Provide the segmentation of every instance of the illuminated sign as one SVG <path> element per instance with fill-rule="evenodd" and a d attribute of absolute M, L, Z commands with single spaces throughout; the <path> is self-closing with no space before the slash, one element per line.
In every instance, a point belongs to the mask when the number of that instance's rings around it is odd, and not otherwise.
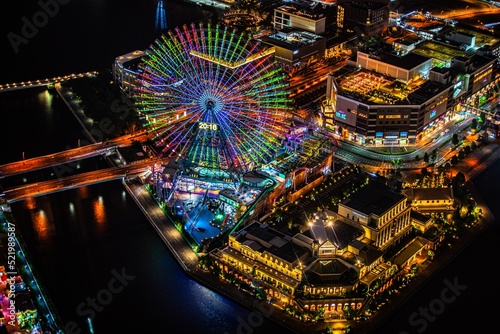
<path fill-rule="evenodd" d="M 357 212 L 353 211 L 353 214 L 360 217 L 360 218 L 365 219 L 367 218 L 367 216 Z"/>
<path fill-rule="evenodd" d="M 341 119 L 346 120 L 346 115 L 341 109 L 340 111 L 336 111 L 335 115 L 337 115 L 335 116 Z"/>
<path fill-rule="evenodd" d="M 203 130 L 210 130 L 215 131 L 219 130 L 219 126 L 218 124 L 203 122 L 198 122 L 198 129 Z"/>
<path fill-rule="evenodd" d="M 400 132 L 400 136 L 403 137 L 407 137 L 408 136 L 408 132 Z"/>
<path fill-rule="evenodd" d="M 430 118 L 432 118 L 436 116 L 436 109 L 432 110 L 432 112 L 430 114 Z"/>
<path fill-rule="evenodd" d="M 391 119 L 397 119 L 401 118 L 401 115 L 386 115 L 386 118 Z"/>
<path fill-rule="evenodd" d="M 489 67 L 482 72 L 480 72 L 476 75 L 475 75 L 474 79 L 474 83 L 475 83 L 480 80 L 483 80 L 483 83 L 485 78 L 487 80 L 486 76 L 492 73 L 492 65 L 489 66 Z"/>
<path fill-rule="evenodd" d="M 454 89 L 461 88 L 462 86 L 462 76 L 458 76 L 456 79 L 456 83 L 454 85 Z"/>

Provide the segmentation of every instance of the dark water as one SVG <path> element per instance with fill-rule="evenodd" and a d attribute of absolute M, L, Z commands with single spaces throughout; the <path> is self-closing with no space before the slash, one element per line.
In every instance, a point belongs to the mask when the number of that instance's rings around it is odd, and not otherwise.
<path fill-rule="evenodd" d="M 246 318 L 249 313 L 246 309 L 190 280 L 182 271 L 119 182 L 111 182 L 54 194 L 14 204 L 13 211 L 37 269 L 64 323 L 75 322 L 86 333 L 85 321 L 76 310 L 79 305 L 88 316 L 92 297 L 110 298 L 109 303 L 96 313 L 94 324 L 95 333 L 194 333 L 237 333 L 238 317 Z M 22 35 L 23 24 L 42 9 L 37 1 L 9 1 L 0 21 L 1 44 L 4 70 L 0 71 L 0 84 L 63 75 L 109 67 L 116 56 L 138 49 L 145 49 L 155 38 L 153 30 L 156 1 L 72 0 L 60 5 L 56 13 L 30 37 L 14 48 L 9 33 Z M 492 306 L 499 295 L 492 272 L 496 262 L 499 230 L 496 223 L 439 273 L 435 279 L 397 311 L 378 333 L 416 333 L 420 327 L 410 326 L 407 318 L 421 307 L 427 307 L 443 290 L 443 280 L 456 278 L 468 288 L 420 333 L 478 332 L 491 333 L 495 317 Z M 76 146 L 78 139 L 86 139 L 74 117 L 54 96 L 42 89 L 0 94 L 0 129 L 2 136 L 0 164 L 21 159 L 24 151 L 26 158 L 50 153 Z M 500 217 L 497 192 L 500 187 L 500 161 L 475 181 L 496 216 Z M 169 28 L 201 19 L 209 14 L 176 1 L 165 2 Z M 113 286 L 118 293 L 109 294 L 109 284 L 115 276 L 113 270 L 135 277 L 124 286 Z M 253 333 L 286 333 L 278 326 L 267 322 Z"/>
<path fill-rule="evenodd" d="M 188 278 L 118 180 L 57 193 L 13 204 L 12 209 L 20 231 L 23 235 L 35 267 L 64 324 L 68 324 L 68 333 L 89 333 L 85 318 L 95 312 L 94 333 L 236 333 L 241 318 L 247 319 L 249 311 Z M 145 49 L 155 40 L 154 18 L 157 1 L 73 0 L 52 8 L 53 14 L 28 38 L 24 38 L 23 29 L 26 20 L 32 22 L 42 9 L 39 1 L 10 2 L 3 12 L 0 22 L 1 43 L 4 68 L 0 73 L 0 84 L 40 79 L 87 71 L 109 69 L 115 57 L 137 49 Z M 0 164 L 26 158 L 48 154 L 77 146 L 78 140 L 87 140 L 78 123 L 57 96 L 43 89 L 32 89 L 0 94 L 0 129 L 2 136 Z M 169 29 L 209 17 L 212 13 L 182 2 L 166 0 L 164 4 Z M 268 320 L 253 333 L 285 333 L 288 332 Z M 0 184 L 15 184 L 25 176 L 29 179 L 46 178 L 46 170 L 0 181 Z M 81 163 L 88 170 L 102 162 L 93 159 Z M 25 39 L 17 45 L 8 39 L 14 35 Z M 104 303 L 94 305 L 93 298 Z M 123 281 L 115 280 L 119 275 Z"/>
<path fill-rule="evenodd" d="M 25 240 L 35 267 L 64 324 L 76 323 L 83 333 L 88 333 L 88 328 L 82 315 L 91 315 L 93 309 L 88 298 L 106 298 L 105 291 L 113 277 L 113 270 L 135 277 L 120 293 L 114 294 L 102 310 L 99 303 L 94 310 L 98 310 L 93 323 L 95 333 L 146 333 L 145 329 L 183 328 L 182 333 L 209 333 L 235 333 L 239 325 L 238 318 L 246 319 L 249 313 L 246 309 L 215 293 L 188 278 L 123 187 L 119 180 L 62 192 L 14 203 L 12 209 L 18 228 Z M 0 93 L 0 110 L 13 110 L 13 106 L 23 106 L 18 110 L 30 110 L 32 118 L 39 121 L 25 123 L 23 127 L 10 126 L 5 122 L 1 123 L 0 129 L 6 138 L 17 138 L 10 143 L 12 149 L 4 151 L 2 163 L 19 160 L 17 153 L 22 142 L 32 149 L 24 154 L 31 157 L 55 152 L 63 149 L 82 135 L 79 125 L 64 104 L 55 102 L 46 90 L 30 89 L 16 92 Z M 48 169 L 19 175 L 0 180 L 0 184 L 5 188 L 19 184 L 25 178 L 29 181 L 52 178 L 53 169 Z M 107 164 L 96 157 L 81 161 L 81 170 L 92 170 Z M 287 333 L 284 329 L 267 320 L 256 332 Z M 25 117 L 23 113 L 8 112 L 9 124 L 21 123 Z M 35 147 L 27 144 L 40 142 L 43 137 L 43 144 Z M 66 135 L 62 135 L 57 129 L 61 129 Z"/>
<path fill-rule="evenodd" d="M 0 47 L 4 64 L 10 64 L 0 76 L 0 84 L 59 76 L 75 73 L 98 70 L 110 66 L 117 56 L 136 50 L 142 50 L 148 47 L 157 36 L 154 28 L 157 0 L 20 0 L 7 2 L 3 7 L 0 22 Z M 163 0 L 167 21 L 167 28 L 171 29 L 210 17 L 212 13 L 191 3 L 186 3 L 181 0 Z M 39 3 L 62 3 L 48 11 L 43 9 Z"/>
<path fill-rule="evenodd" d="M 238 326 L 238 317 L 247 318 L 248 311 L 240 306 L 193 281 L 185 274 L 123 187 L 120 180 L 53 194 L 12 204 L 12 208 L 19 229 L 28 245 L 31 256 L 46 288 L 64 324 L 75 321 L 85 334 L 88 328 L 82 315 L 90 315 L 95 312 L 93 324 L 95 333 L 148 333 L 150 329 L 163 333 L 235 333 Z M 103 290 L 110 290 L 109 285 L 114 276 L 113 271 L 124 273 L 127 278 L 124 285 L 114 283 L 119 292 L 107 295 Z M 286 333 L 275 325 L 267 323 L 258 332 Z M 97 306 L 93 309 L 92 298 L 96 298 Z M 99 298 L 103 298 L 104 304 L 99 304 Z M 178 328 L 183 330 L 178 332 L 172 328 Z"/>
<path fill-rule="evenodd" d="M 34 88 L 27 91 L 23 90 L 4 92 L 0 93 L 1 118 L 0 123 L 0 128 L 5 139 L 2 143 L 2 154 L 0 154 L 0 164 L 22 160 L 23 156 L 27 159 L 42 155 L 46 155 L 68 149 L 77 147 L 79 139 L 83 142 L 88 140 L 74 116 L 65 106 L 56 93 L 43 88 Z"/>
<path fill-rule="evenodd" d="M 377 334 L 391 333 L 400 334 L 429 333 L 490 333 L 497 332 L 497 308 L 491 306 L 492 301 L 497 300 L 500 296 L 500 292 L 495 286 L 496 280 L 489 270 L 490 265 L 498 255 L 498 238 L 500 231 L 498 224 L 498 217 L 500 217 L 500 202 L 498 198 L 498 192 L 500 188 L 500 161 L 498 161 L 475 178 L 473 182 L 495 217 L 496 221 L 478 236 L 476 240 L 439 272 L 431 282 L 426 285 L 398 310 L 394 314 L 389 321 L 376 330 Z M 441 293 L 447 286 L 445 280 L 458 283 L 462 288 L 454 301 L 444 304 L 444 308 L 439 308 L 441 303 L 435 300 L 441 299 Z M 423 308 L 430 309 L 432 306 L 436 317 L 431 313 L 428 320 L 420 313 Z M 420 315 L 413 318 L 414 322 L 410 323 L 409 319 L 415 312 Z"/>

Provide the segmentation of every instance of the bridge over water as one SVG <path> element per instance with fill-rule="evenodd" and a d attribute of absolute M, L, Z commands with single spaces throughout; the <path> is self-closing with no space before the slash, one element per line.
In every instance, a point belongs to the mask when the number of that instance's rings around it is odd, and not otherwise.
<path fill-rule="evenodd" d="M 4 199 L 7 203 L 11 203 L 23 200 L 27 198 L 40 196 L 55 192 L 103 182 L 119 179 L 129 176 L 144 173 L 153 162 L 154 164 L 154 159 L 145 159 L 143 161 L 123 166 L 111 167 L 89 172 L 64 177 L 52 180 L 44 181 L 5 189 L 2 195 Z"/>
<path fill-rule="evenodd" d="M 89 72 L 75 74 L 72 74 L 50 78 L 33 80 L 34 81 L 26 81 L 15 83 L 0 84 L 0 92 L 3 92 L 16 90 L 30 88 L 45 86 L 49 86 L 50 88 L 54 84 L 69 80 L 81 78 L 86 77 L 93 77 L 99 73 L 96 71 Z"/>

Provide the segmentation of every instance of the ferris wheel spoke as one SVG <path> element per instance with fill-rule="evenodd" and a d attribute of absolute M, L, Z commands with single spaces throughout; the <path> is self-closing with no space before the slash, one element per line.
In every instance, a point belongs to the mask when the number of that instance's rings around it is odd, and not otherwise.
<path fill-rule="evenodd" d="M 197 167 L 218 170 L 215 174 L 224 176 L 247 172 L 255 163 L 268 162 L 275 156 L 281 140 L 288 131 L 286 112 L 292 104 L 285 89 L 286 85 L 283 74 L 261 44 L 242 33 L 209 23 L 205 26 L 201 23 L 182 26 L 170 31 L 154 42 L 146 53 L 139 67 L 138 76 L 139 83 L 136 93 L 136 105 L 149 133 L 154 134 L 155 141 L 163 154 L 180 158 L 188 168 Z"/>

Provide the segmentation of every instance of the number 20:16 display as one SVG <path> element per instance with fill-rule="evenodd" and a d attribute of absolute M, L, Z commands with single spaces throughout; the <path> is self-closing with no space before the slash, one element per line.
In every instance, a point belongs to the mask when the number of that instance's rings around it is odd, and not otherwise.
<path fill-rule="evenodd" d="M 219 128 L 218 124 L 202 122 L 198 122 L 198 128 L 201 130 L 210 130 L 215 131 L 219 130 Z"/>

